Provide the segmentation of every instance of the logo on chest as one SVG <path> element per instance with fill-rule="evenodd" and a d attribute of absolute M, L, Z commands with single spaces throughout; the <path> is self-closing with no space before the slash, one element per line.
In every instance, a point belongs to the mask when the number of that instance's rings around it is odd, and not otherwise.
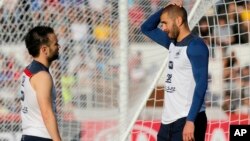
<path fill-rule="evenodd" d="M 175 60 L 176 59 L 180 58 L 181 53 L 181 49 L 180 49 L 176 51 L 174 55 Z"/>

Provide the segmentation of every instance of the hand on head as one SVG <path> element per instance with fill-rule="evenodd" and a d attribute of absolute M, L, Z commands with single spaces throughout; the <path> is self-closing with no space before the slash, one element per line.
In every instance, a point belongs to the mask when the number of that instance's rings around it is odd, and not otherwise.
<path fill-rule="evenodd" d="M 170 0 L 168 4 L 167 3 L 167 7 L 169 5 L 176 5 L 180 7 L 183 7 L 183 0 Z"/>

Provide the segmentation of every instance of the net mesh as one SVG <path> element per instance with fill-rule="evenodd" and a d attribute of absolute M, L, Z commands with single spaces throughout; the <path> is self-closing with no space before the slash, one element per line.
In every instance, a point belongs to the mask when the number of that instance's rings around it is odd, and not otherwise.
<path fill-rule="evenodd" d="M 82 140 L 87 141 L 103 141 L 118 140 L 120 135 L 118 131 L 120 128 L 131 131 L 128 140 L 135 141 L 149 140 L 154 141 L 159 128 L 163 102 L 165 73 L 158 79 L 156 84 L 153 83 L 165 62 L 167 51 L 140 33 L 140 25 L 147 17 L 161 7 L 167 4 L 168 0 L 128 0 L 128 20 L 129 56 L 128 60 L 129 86 L 128 100 L 126 101 L 127 109 L 125 113 L 119 113 L 120 65 L 119 17 L 119 4 L 117 0 L 29 0 L 1 0 L 0 5 L 0 72 L 0 138 L 8 140 L 20 140 L 21 133 L 20 104 L 18 96 L 19 78 L 23 69 L 32 60 L 25 48 L 23 40 L 28 30 L 37 25 L 46 25 L 54 28 L 60 42 L 60 59 L 52 64 L 51 69 L 58 94 L 57 104 L 58 108 L 60 132 L 64 141 Z M 228 140 L 229 124 L 233 122 L 237 124 L 245 123 L 249 124 L 249 35 L 249 1 L 242 1 L 225 0 L 217 2 L 206 12 L 193 29 L 194 33 L 202 37 L 210 49 L 209 86 L 206 97 L 208 120 L 207 141 L 219 139 Z M 189 14 L 194 5 L 195 0 L 185 0 L 184 5 Z M 150 95 L 146 103 L 141 103 L 147 98 L 146 94 Z M 145 104 L 142 110 L 140 108 L 141 104 Z M 225 24 L 219 25 L 224 20 Z M 138 119 L 133 123 L 134 118 Z"/>

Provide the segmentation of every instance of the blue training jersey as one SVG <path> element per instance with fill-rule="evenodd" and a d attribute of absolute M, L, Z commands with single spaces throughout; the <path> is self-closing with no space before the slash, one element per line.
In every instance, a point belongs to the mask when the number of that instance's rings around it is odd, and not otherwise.
<path fill-rule="evenodd" d="M 142 32 L 147 36 L 156 42 L 169 50 L 167 74 L 165 84 L 164 107 L 162 118 L 162 124 L 168 124 L 173 122 L 180 118 L 185 117 L 190 121 L 194 121 L 198 113 L 205 110 L 205 103 L 204 99 L 208 83 L 208 63 L 209 53 L 208 49 L 206 45 L 200 37 L 190 34 L 181 41 L 177 42 L 170 40 L 170 39 L 165 32 L 161 30 L 158 26 L 160 22 L 160 17 L 163 9 L 161 9 L 146 20 L 141 27 Z"/>

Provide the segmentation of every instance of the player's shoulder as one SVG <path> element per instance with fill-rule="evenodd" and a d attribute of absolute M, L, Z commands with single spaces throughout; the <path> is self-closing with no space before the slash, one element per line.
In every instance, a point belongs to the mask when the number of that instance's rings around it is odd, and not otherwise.
<path fill-rule="evenodd" d="M 46 73 L 49 74 L 49 72 L 48 68 L 44 66 L 44 65 L 37 61 L 33 60 L 25 69 L 26 73 L 27 71 L 30 77 L 31 77 L 41 72 L 45 73 L 46 75 Z"/>
<path fill-rule="evenodd" d="M 45 85 L 43 84 L 47 85 L 51 85 L 53 80 L 52 79 L 51 75 L 47 72 L 45 71 L 40 71 L 37 73 L 30 79 L 31 83 L 37 86 L 40 85 Z"/>
<path fill-rule="evenodd" d="M 203 39 L 196 35 L 192 35 L 192 38 L 189 43 L 188 52 L 190 54 L 207 54 L 208 56 L 209 52 L 208 48 L 207 46 L 203 40 Z"/>
<path fill-rule="evenodd" d="M 198 36 L 192 33 L 190 34 L 186 37 L 180 42 L 177 42 L 176 45 L 179 46 L 192 46 L 198 44 L 196 45 L 201 44 L 203 45 L 203 42 L 205 44 L 202 39 Z"/>
<path fill-rule="evenodd" d="M 207 47 L 207 46 L 201 37 L 198 36 L 194 34 L 191 34 L 191 38 L 189 44 L 191 46 L 198 46 L 196 45 L 200 46 Z"/>

